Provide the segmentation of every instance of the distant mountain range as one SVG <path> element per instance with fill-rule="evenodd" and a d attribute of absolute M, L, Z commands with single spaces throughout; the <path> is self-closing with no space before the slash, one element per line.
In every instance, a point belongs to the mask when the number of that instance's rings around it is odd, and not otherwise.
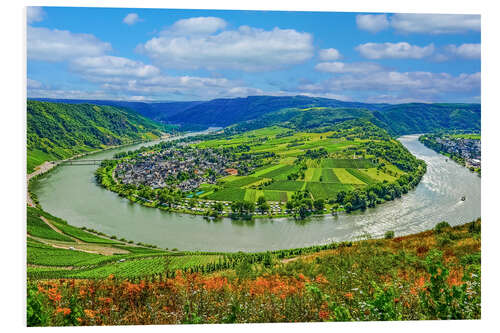
<path fill-rule="evenodd" d="M 211 126 L 227 126 L 237 124 L 249 124 L 253 127 L 276 124 L 282 122 L 291 122 L 303 127 L 317 127 L 330 122 L 342 119 L 359 118 L 366 118 L 383 128 L 393 135 L 428 132 L 445 129 L 480 130 L 481 108 L 480 104 L 446 103 L 436 103 L 432 104 L 420 103 L 394 104 L 349 102 L 332 99 L 302 96 L 250 96 L 245 98 L 217 99 L 206 101 L 172 102 L 131 102 L 106 100 L 36 99 L 46 101 L 76 104 L 87 103 L 99 105 L 106 105 L 130 109 L 146 117 L 159 122 L 182 125 L 182 128 L 205 128 Z M 299 112 L 306 110 L 310 113 Z"/>

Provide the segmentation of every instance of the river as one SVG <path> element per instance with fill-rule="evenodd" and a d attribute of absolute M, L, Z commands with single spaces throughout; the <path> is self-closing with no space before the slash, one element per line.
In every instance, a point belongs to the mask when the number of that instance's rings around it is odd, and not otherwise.
<path fill-rule="evenodd" d="M 32 186 L 43 208 L 50 213 L 66 220 L 72 225 L 89 227 L 117 237 L 155 245 L 183 250 L 224 251 L 259 251 L 301 247 L 327 243 L 335 241 L 353 240 L 366 237 L 382 237 L 386 231 L 393 230 L 397 236 L 420 232 L 431 228 L 437 223 L 444 220 L 453 225 L 463 224 L 481 216 L 481 178 L 464 167 L 429 149 L 418 141 L 418 135 L 409 135 L 398 138 L 413 154 L 427 163 L 427 171 L 417 187 L 401 198 L 361 212 L 313 218 L 301 222 L 286 218 L 274 219 L 257 219 L 253 221 L 235 221 L 225 218 L 218 221 L 208 221 L 199 216 L 166 212 L 132 203 L 112 192 L 97 186 L 94 177 L 95 166 L 60 166 L 40 179 Z M 141 146 L 155 144 L 151 142 L 101 152 L 82 158 L 93 159 L 111 158 L 116 152 L 136 149 Z M 460 200 L 464 194 L 467 200 Z"/>

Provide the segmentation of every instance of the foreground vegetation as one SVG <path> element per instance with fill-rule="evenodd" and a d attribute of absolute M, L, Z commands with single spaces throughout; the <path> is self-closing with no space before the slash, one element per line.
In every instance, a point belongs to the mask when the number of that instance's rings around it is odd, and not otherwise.
<path fill-rule="evenodd" d="M 481 315 L 480 271 L 481 253 L 480 220 L 452 228 L 446 223 L 439 223 L 435 229 L 414 235 L 382 240 L 365 240 L 283 260 L 276 254 L 267 253 L 260 261 L 252 254 L 239 254 L 235 268 L 223 268 L 213 274 L 179 270 L 172 275 L 164 272 L 151 277 L 124 279 L 112 273 L 105 279 L 70 279 L 28 280 L 28 293 L 27 310 L 29 326 L 164 324 L 203 323 L 295 322 L 330 321 L 452 319 L 479 319 Z"/>
<path fill-rule="evenodd" d="M 27 165 L 28 173 L 32 172 L 35 167 L 46 161 L 65 159 L 80 154 L 111 146 L 158 138 L 162 135 L 163 126 L 155 122 L 143 117 L 131 110 L 109 106 L 101 106 L 86 104 L 68 104 L 43 102 L 27 100 Z"/>

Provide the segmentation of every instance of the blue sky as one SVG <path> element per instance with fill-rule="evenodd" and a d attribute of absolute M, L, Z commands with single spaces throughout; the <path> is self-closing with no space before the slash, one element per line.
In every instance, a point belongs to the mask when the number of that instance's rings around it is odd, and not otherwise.
<path fill-rule="evenodd" d="M 28 97 L 137 100 L 198 100 L 255 95 L 306 95 L 366 102 L 480 102 L 480 19 L 478 15 L 401 14 L 318 12 L 187 10 L 108 8 L 28 7 L 27 14 Z"/>

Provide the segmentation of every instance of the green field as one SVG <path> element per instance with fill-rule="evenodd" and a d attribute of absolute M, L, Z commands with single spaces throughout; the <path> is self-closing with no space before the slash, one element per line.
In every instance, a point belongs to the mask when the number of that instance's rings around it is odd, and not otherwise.
<path fill-rule="evenodd" d="M 368 168 L 373 167 L 373 165 L 369 160 L 363 159 L 334 159 L 331 158 L 323 160 L 321 166 L 324 168 Z"/>
<path fill-rule="evenodd" d="M 266 190 L 271 190 L 290 191 L 298 191 L 303 189 L 305 184 L 304 182 L 298 181 L 293 181 L 287 180 L 285 181 L 276 181 L 272 183 L 264 188 Z"/>
<path fill-rule="evenodd" d="M 293 167 L 295 166 L 286 164 L 282 164 L 277 168 L 275 168 L 265 173 L 260 174 L 260 177 L 267 178 L 274 178 L 288 173 L 295 168 Z"/>
<path fill-rule="evenodd" d="M 392 182 L 396 180 L 396 178 L 380 170 L 377 170 L 377 168 L 370 168 L 368 169 L 360 169 L 359 171 L 367 175 L 371 178 L 378 181 L 379 182 L 387 181 L 388 182 Z"/>
<path fill-rule="evenodd" d="M 321 174 L 322 182 L 329 183 L 341 183 L 341 182 L 333 170 L 334 169 L 321 169 Z"/>
<path fill-rule="evenodd" d="M 63 234 L 57 232 L 48 226 L 45 222 L 41 220 L 39 216 L 33 208 L 28 207 L 27 214 L 27 233 L 32 236 L 37 237 L 53 240 L 69 242 L 74 242 L 74 240 L 67 236 Z"/>
<path fill-rule="evenodd" d="M 241 176 L 242 177 L 237 177 L 232 180 L 228 181 L 223 185 L 226 187 L 243 187 L 251 184 L 256 182 L 260 180 L 261 179 L 257 177 Z"/>
<path fill-rule="evenodd" d="M 307 182 L 306 188 L 312 195 L 314 199 L 326 199 L 335 198 L 337 193 L 342 190 L 347 191 L 353 189 L 353 186 L 345 184 L 327 183 L 311 182 Z"/>
<path fill-rule="evenodd" d="M 268 201 L 283 201 L 283 202 L 288 200 L 288 197 L 287 192 L 281 191 L 265 190 L 264 193 L 264 198 Z"/>
<path fill-rule="evenodd" d="M 345 169 L 343 168 L 335 168 L 331 170 L 333 170 L 336 176 L 337 176 L 341 183 L 346 184 L 355 184 L 364 185 L 365 183 L 361 180 L 354 176 Z"/>
<path fill-rule="evenodd" d="M 372 184 L 377 183 L 377 181 L 361 171 L 357 169 L 347 168 L 346 171 L 363 182 L 368 185 Z"/>
<path fill-rule="evenodd" d="M 305 181 L 311 181 L 316 182 L 320 181 L 320 179 L 322 175 L 322 169 L 320 168 L 315 167 L 311 167 L 307 169 L 305 173 Z"/>
<path fill-rule="evenodd" d="M 224 188 L 215 192 L 214 192 L 209 195 L 205 197 L 210 200 L 229 201 L 240 201 L 244 200 L 245 196 L 245 189 L 238 188 L 232 187 L 228 187 L 230 188 Z"/>

